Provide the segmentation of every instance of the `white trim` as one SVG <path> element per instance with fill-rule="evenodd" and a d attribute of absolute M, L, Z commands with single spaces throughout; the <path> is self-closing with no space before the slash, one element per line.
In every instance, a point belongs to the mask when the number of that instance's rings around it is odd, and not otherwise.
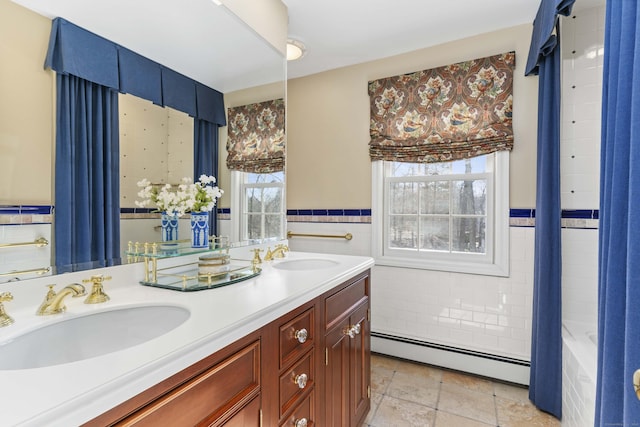
<path fill-rule="evenodd" d="M 455 352 L 386 339 L 379 337 L 371 336 L 371 351 L 377 353 L 456 370 L 475 374 L 523 385 L 529 385 L 530 367 L 519 365 L 498 360 L 493 360 L 472 355 L 460 354 Z"/>
<path fill-rule="evenodd" d="M 235 242 L 240 241 L 240 230 L 242 225 L 241 216 L 241 207 L 242 197 L 241 186 L 243 177 L 242 176 L 243 172 L 232 170 L 230 171 L 231 185 L 231 197 L 230 208 L 231 212 L 230 217 L 230 241 Z"/>
<path fill-rule="evenodd" d="M 397 256 L 397 252 L 392 255 L 385 255 L 384 248 L 384 199 L 385 195 L 384 186 L 384 161 L 372 161 L 372 254 L 377 265 L 475 274 L 508 277 L 509 271 L 509 153 L 505 151 L 496 152 L 492 174 L 494 178 L 489 180 L 488 185 L 494 185 L 494 190 L 488 208 L 493 210 L 493 224 L 487 224 L 487 232 L 493 232 L 493 244 L 487 244 L 487 250 L 488 256 L 480 255 L 474 261 L 474 254 L 459 256 L 444 256 L 440 255 L 429 258 L 414 258 Z"/>

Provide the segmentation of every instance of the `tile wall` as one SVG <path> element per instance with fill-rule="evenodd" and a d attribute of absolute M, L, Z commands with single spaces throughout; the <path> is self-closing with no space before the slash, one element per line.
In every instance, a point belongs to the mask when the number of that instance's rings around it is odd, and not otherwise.
<path fill-rule="evenodd" d="M 0 245 L 33 242 L 44 237 L 49 244 L 51 242 L 52 226 L 52 206 L 0 206 Z M 40 246 L 0 247 L 0 284 L 12 280 L 23 280 L 36 277 L 42 274 L 49 275 L 51 271 L 47 271 L 51 265 L 51 244 Z M 19 272 L 27 270 L 37 270 L 41 273 L 11 274 L 7 273 Z"/>
<path fill-rule="evenodd" d="M 562 49 L 562 108 L 561 155 L 562 205 L 563 209 L 597 208 L 599 204 L 599 181 L 600 139 L 605 7 L 603 5 L 585 10 L 575 10 L 572 16 L 562 21 L 561 43 Z M 563 323 L 580 322 L 586 329 L 597 331 L 598 229 L 575 229 L 563 229 L 562 239 L 563 271 L 562 283 Z M 574 341 L 565 335 L 563 349 L 563 426 L 574 427 L 593 425 L 596 388 L 594 367 L 583 361 L 596 358 L 596 346 L 566 345 Z"/>

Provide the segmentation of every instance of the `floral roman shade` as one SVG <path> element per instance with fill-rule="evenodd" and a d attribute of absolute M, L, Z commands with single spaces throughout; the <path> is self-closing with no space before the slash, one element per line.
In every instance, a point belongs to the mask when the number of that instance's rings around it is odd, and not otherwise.
<path fill-rule="evenodd" d="M 235 170 L 254 173 L 270 173 L 284 170 L 285 160 L 285 108 L 283 98 L 264 102 L 229 108 L 228 115 L 227 165 L 230 170 Z"/>
<path fill-rule="evenodd" d="M 513 70 L 515 66 L 515 51 L 494 56 L 462 62 L 442 67 L 371 81 L 368 87 L 370 99 L 370 160 L 383 160 L 424 163 L 452 161 L 502 150 L 510 150 L 513 145 L 512 116 L 512 98 Z"/>

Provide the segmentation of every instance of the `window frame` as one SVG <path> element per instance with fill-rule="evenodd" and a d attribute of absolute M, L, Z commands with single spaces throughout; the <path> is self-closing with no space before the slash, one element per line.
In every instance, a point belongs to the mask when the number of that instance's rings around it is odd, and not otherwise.
<path fill-rule="evenodd" d="M 493 154 L 492 170 L 475 175 L 488 175 L 487 184 L 487 220 L 486 255 L 471 253 L 454 253 L 406 251 L 395 249 L 388 249 L 388 217 L 385 213 L 387 208 L 389 195 L 386 189 L 385 170 L 390 162 L 380 161 L 372 161 L 372 254 L 377 265 L 487 275 L 507 277 L 509 272 L 509 151 L 500 151 Z M 464 174 L 456 174 L 446 178 L 450 180 L 464 176 Z M 492 218 L 488 218 L 491 210 Z M 493 191 L 490 195 L 490 186 Z"/>
<path fill-rule="evenodd" d="M 284 238 L 286 223 L 285 206 L 286 174 L 284 180 L 280 183 L 246 183 L 247 172 L 232 170 L 230 174 L 231 178 L 231 241 L 256 241 L 279 240 Z M 247 187 L 256 188 L 271 188 L 278 187 L 281 191 L 281 205 L 279 213 L 273 213 L 273 215 L 279 215 L 281 224 L 281 235 L 257 239 L 249 239 L 245 237 L 248 225 L 247 221 L 248 215 L 246 208 L 244 195 Z M 264 212 L 260 215 L 264 216 Z"/>

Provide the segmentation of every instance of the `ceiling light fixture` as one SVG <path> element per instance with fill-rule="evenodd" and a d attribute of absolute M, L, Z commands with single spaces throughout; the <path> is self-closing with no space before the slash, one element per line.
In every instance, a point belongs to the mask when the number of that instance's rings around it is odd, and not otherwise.
<path fill-rule="evenodd" d="M 299 41 L 292 39 L 287 39 L 287 60 L 290 61 L 296 60 L 302 58 L 306 53 L 306 49 L 303 43 Z"/>

